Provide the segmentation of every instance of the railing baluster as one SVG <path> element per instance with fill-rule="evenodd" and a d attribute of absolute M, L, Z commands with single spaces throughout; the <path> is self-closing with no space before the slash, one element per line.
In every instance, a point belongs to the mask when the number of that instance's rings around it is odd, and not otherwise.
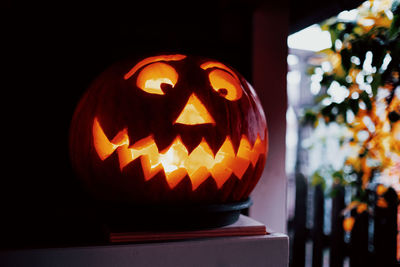
<path fill-rule="evenodd" d="M 294 226 L 293 249 L 293 254 L 291 267 L 305 267 L 305 246 L 307 238 L 306 221 L 306 211 L 307 189 L 307 181 L 305 177 L 301 174 L 296 174 L 296 190 L 295 209 Z"/>
<path fill-rule="evenodd" d="M 351 233 L 350 248 L 350 267 L 360 267 L 373 266 L 372 260 L 368 249 L 369 240 L 368 239 L 369 215 L 365 210 L 363 213 L 356 215 L 356 219 Z"/>
<path fill-rule="evenodd" d="M 330 246 L 330 258 L 329 263 L 330 261 L 329 267 L 343 267 L 344 253 L 345 245 L 344 238 L 343 219 L 342 212 L 345 207 L 344 192 L 344 187 L 338 184 L 333 187 L 334 195 L 332 199 L 331 223 Z"/>
<path fill-rule="evenodd" d="M 316 185 L 314 191 L 314 223 L 312 232 L 313 242 L 313 248 L 312 267 L 322 267 L 323 261 L 324 234 L 323 230 L 324 222 L 324 193 L 323 189 L 321 185 Z"/>
<path fill-rule="evenodd" d="M 397 221 L 397 208 L 398 198 L 396 192 L 391 188 L 389 188 L 382 198 L 382 204 L 375 207 L 374 230 L 374 244 L 376 259 L 379 266 L 393 266 L 396 262 Z"/>

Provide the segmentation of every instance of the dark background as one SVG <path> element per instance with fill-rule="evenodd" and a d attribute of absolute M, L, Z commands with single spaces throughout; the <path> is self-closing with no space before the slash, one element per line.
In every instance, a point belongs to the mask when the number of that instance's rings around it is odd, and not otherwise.
<path fill-rule="evenodd" d="M 82 189 L 70 166 L 68 154 L 68 138 L 69 124 L 75 107 L 84 91 L 93 79 L 112 63 L 128 57 L 141 58 L 160 52 L 175 52 L 202 55 L 222 61 L 234 67 L 251 82 L 252 70 L 252 13 L 266 4 L 271 5 L 268 1 L 203 0 L 199 1 L 186 1 L 185 5 L 177 1 L 111 1 L 107 3 L 93 2 L 56 1 L 36 2 L 7 1 L 0 4 L 2 56 L 2 110 L 3 154 L 0 199 L 0 244 L 2 248 L 49 246 L 60 246 L 95 242 L 99 237 L 101 228 Z M 292 32 L 317 21 L 322 17 L 328 17 L 349 6 L 356 6 L 362 1 L 324 1 L 309 0 L 291 2 L 290 31 Z M 274 1 L 273 5 L 286 7 L 287 1 Z"/>
<path fill-rule="evenodd" d="M 68 131 L 74 109 L 83 93 L 93 79 L 114 62 L 129 57 L 138 59 L 162 52 L 175 52 L 202 55 L 220 60 L 236 68 L 247 78 L 251 80 L 251 58 L 252 10 L 254 6 L 243 2 L 215 1 L 188 2 L 184 5 L 172 2 L 134 1 L 99 3 L 59 1 L 27 4 L 8 2 L 5 14 L 6 35 L 5 41 L 7 48 L 4 52 L 7 59 L 6 85 L 3 90 L 2 102 L 8 105 L 3 114 L 9 118 L 2 128 L 7 133 L 6 142 L 8 159 L 4 165 L 1 210 L 2 224 L 0 238 L 2 247 L 59 246 L 97 241 L 101 228 L 71 168 L 68 156 Z"/>

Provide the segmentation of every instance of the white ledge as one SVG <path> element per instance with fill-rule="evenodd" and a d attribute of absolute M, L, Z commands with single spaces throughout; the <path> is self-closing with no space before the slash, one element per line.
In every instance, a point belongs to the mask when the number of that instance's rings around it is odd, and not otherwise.
<path fill-rule="evenodd" d="M 283 267 L 288 266 L 288 236 L 278 233 L 271 233 L 266 235 L 225 237 L 205 238 L 154 243 L 126 244 L 80 247 L 14 250 L 0 252 L 0 266 L 13 266 L 68 267 L 72 266 L 77 267 L 92 267 L 113 266 L 117 267 L 138 266 L 175 266 L 203 266 L 210 267 L 231 266 L 256 267 L 260 266 Z"/>

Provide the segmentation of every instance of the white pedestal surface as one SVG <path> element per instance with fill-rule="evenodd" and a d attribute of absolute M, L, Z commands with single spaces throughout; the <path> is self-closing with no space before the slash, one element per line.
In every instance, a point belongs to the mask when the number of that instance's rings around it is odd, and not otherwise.
<path fill-rule="evenodd" d="M 103 267 L 152 266 L 174 267 L 181 266 L 225 267 L 230 266 L 257 267 L 284 267 L 288 266 L 288 238 L 285 234 L 273 233 L 267 235 L 251 236 L 206 238 L 176 241 L 153 243 L 126 244 L 80 247 L 36 249 L 0 251 L 0 266 L 20 267 L 18 266 L 41 267 Z"/>

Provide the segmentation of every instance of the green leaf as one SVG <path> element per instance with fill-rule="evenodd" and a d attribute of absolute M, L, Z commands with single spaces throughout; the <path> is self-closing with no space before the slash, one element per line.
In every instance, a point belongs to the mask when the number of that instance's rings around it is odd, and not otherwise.
<path fill-rule="evenodd" d="M 349 106 L 352 111 L 355 114 L 353 115 L 357 115 L 359 110 L 359 106 L 358 99 L 351 99 L 353 98 L 349 99 Z"/>
<path fill-rule="evenodd" d="M 371 110 L 372 109 L 372 105 L 371 100 L 367 92 L 363 91 L 360 95 L 360 97 L 364 103 L 365 103 L 368 110 Z"/>
<path fill-rule="evenodd" d="M 316 67 L 314 66 L 312 66 L 308 68 L 307 67 L 306 74 L 310 76 L 314 74 L 315 72 Z"/>
<path fill-rule="evenodd" d="M 320 185 L 324 191 L 325 187 L 326 189 L 326 182 L 324 178 L 320 175 L 318 171 L 314 172 L 311 178 L 311 184 L 312 186 L 316 186 Z"/>
<path fill-rule="evenodd" d="M 329 122 L 335 121 L 336 116 L 332 111 L 333 109 L 336 105 L 336 103 L 331 103 L 331 104 L 325 107 L 321 110 L 321 114 L 325 117 L 328 118 Z"/>
<path fill-rule="evenodd" d="M 344 171 L 341 170 L 333 172 L 332 177 L 335 179 L 339 179 L 337 180 L 342 181 L 344 179 L 343 172 Z"/>
<path fill-rule="evenodd" d="M 342 64 L 343 68 L 347 73 L 350 68 L 351 66 L 351 58 L 352 54 L 350 50 L 346 49 L 342 49 L 340 52 L 342 59 Z"/>
<path fill-rule="evenodd" d="M 314 103 L 319 103 L 323 101 L 325 98 L 330 97 L 328 94 L 324 94 L 316 96 L 314 100 L 316 102 Z"/>
<path fill-rule="evenodd" d="M 369 45 L 370 49 L 373 55 L 371 65 L 376 67 L 378 69 L 380 68 L 383 62 L 384 57 L 386 56 L 387 52 L 386 42 L 379 37 L 375 37 L 375 38 L 371 40 Z"/>
<path fill-rule="evenodd" d="M 335 26 L 335 29 L 331 28 L 330 27 L 329 32 L 331 37 L 331 41 L 332 47 L 330 48 L 334 51 L 336 51 L 335 48 L 335 42 L 338 38 L 337 39 L 338 35 L 338 32 Z"/>
<path fill-rule="evenodd" d="M 400 0 L 394 0 L 391 8 L 392 13 L 396 16 L 396 15 L 400 15 Z"/>
<path fill-rule="evenodd" d="M 310 110 L 306 110 L 304 116 L 303 115 L 303 119 L 302 123 L 305 124 L 309 124 L 314 125 L 317 120 L 317 116 L 314 111 Z"/>
<path fill-rule="evenodd" d="M 393 14 L 393 17 L 391 25 L 387 33 L 387 37 L 389 41 L 396 39 L 400 34 L 400 1 L 398 0 L 393 2 L 391 10 Z"/>
<path fill-rule="evenodd" d="M 355 56 L 359 58 L 362 66 L 363 61 L 364 63 L 366 53 L 368 50 L 368 46 L 366 45 L 366 41 L 363 39 L 358 38 L 350 41 L 352 47 L 351 52 L 352 56 Z"/>
<path fill-rule="evenodd" d="M 382 75 L 379 73 L 375 73 L 373 76 L 373 80 L 371 84 L 371 88 L 374 96 L 376 96 L 377 95 L 378 87 L 382 85 Z"/>
<path fill-rule="evenodd" d="M 369 151 L 366 147 L 359 155 L 359 158 L 363 158 L 363 157 L 367 156 L 367 155 Z"/>
<path fill-rule="evenodd" d="M 324 72 L 323 77 L 320 83 L 320 84 L 326 86 L 328 88 L 334 79 L 333 75 L 330 75 L 325 73 Z"/>

